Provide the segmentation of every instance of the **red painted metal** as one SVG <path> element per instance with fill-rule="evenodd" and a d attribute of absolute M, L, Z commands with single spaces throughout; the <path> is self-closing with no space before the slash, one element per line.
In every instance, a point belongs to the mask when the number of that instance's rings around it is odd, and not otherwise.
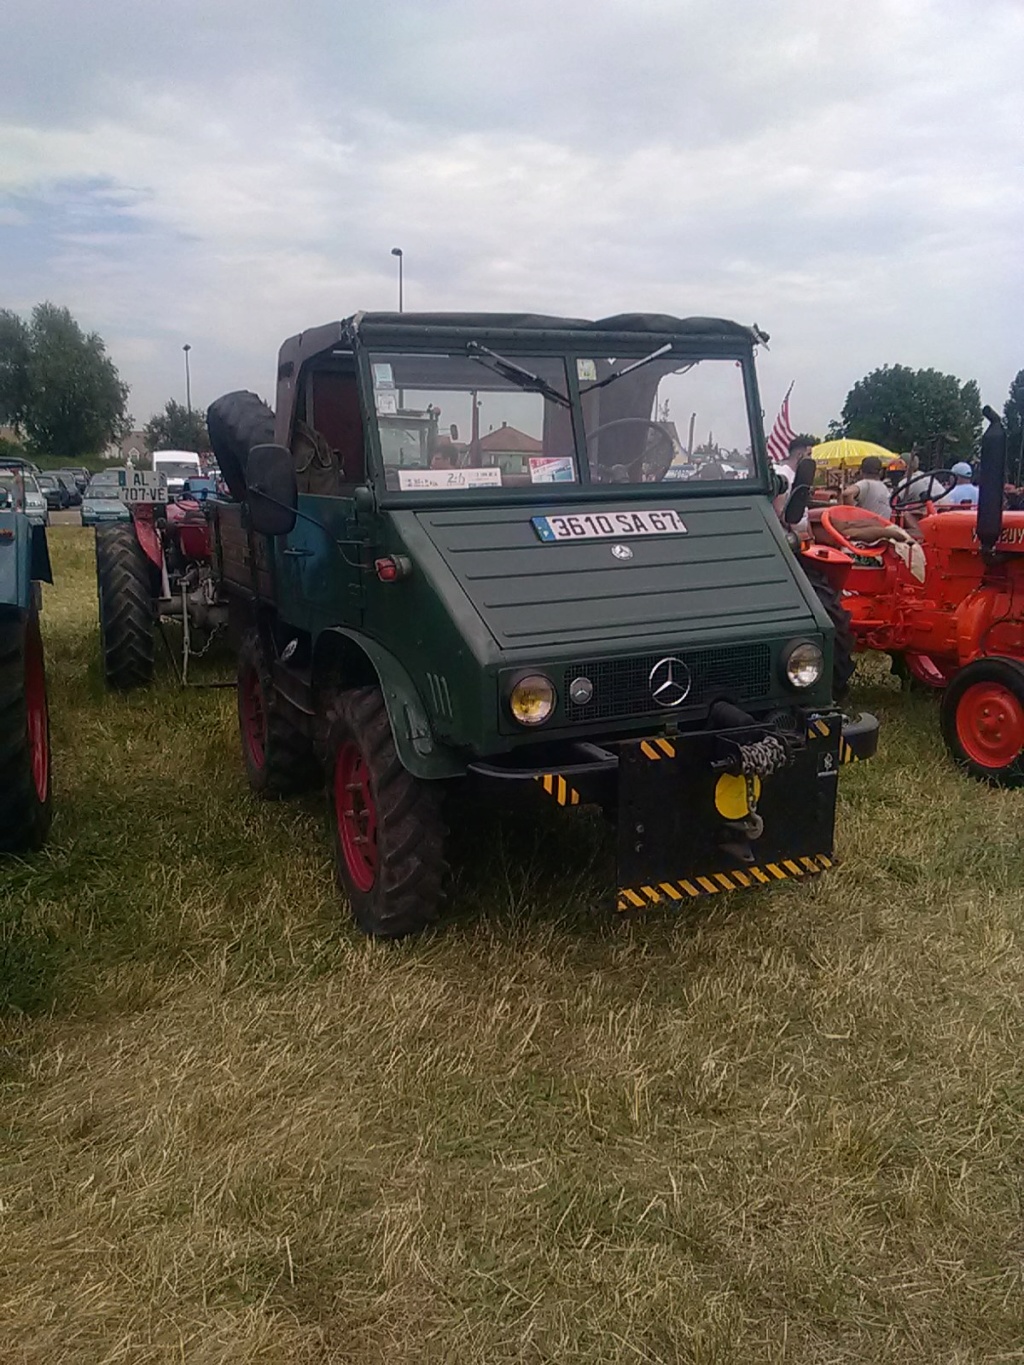
<path fill-rule="evenodd" d="M 137 538 L 146 556 L 159 571 L 162 567 L 163 557 L 159 534 L 155 525 L 154 504 L 141 504 L 133 509 L 133 523 Z"/>
<path fill-rule="evenodd" d="M 240 693 L 243 737 L 250 757 L 254 766 L 260 770 L 264 767 L 266 759 L 266 715 L 262 688 L 258 672 L 255 667 L 250 667 L 243 676 L 240 685 Z"/>
<path fill-rule="evenodd" d="M 335 763 L 333 789 L 339 841 L 347 872 L 355 888 L 362 892 L 369 892 L 376 882 L 378 866 L 377 831 L 377 812 L 371 786 L 370 773 L 361 749 L 352 741 L 346 741 L 340 746 Z"/>
<path fill-rule="evenodd" d="M 42 643 L 37 620 L 29 620 L 26 632 L 25 659 L 25 705 L 33 782 L 39 802 L 45 802 L 49 791 L 50 755 L 48 728 L 48 709 Z"/>
<path fill-rule="evenodd" d="M 1024 747 L 1024 709 L 1012 691 L 999 683 L 987 681 L 977 683 L 966 689 L 957 706 L 955 720 L 958 740 L 964 752 L 971 761 L 985 768 L 996 770 L 1004 768 L 1015 762 Z"/>

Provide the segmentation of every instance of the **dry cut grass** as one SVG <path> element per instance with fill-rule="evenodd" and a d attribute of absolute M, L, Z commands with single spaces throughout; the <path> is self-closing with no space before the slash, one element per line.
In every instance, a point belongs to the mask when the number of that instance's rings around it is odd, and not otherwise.
<path fill-rule="evenodd" d="M 30 862 L 5 865 L 0 900 L 0 1160 L 0 1360 L 5 1365 L 97 1365 L 118 1362 L 695 1362 L 968 1362 L 1024 1360 L 1021 1275 L 1022 795 L 987 791 L 951 773 L 940 749 L 931 702 L 897 694 L 875 673 L 859 694 L 886 718 L 882 757 L 842 776 L 841 871 L 817 883 L 688 907 L 678 915 L 617 922 L 592 909 L 611 869 L 599 823 L 549 811 L 461 812 L 459 903 L 444 930 L 418 943 L 379 947 L 357 937 L 333 897 L 319 802 L 261 806 L 243 786 L 230 692 L 177 693 L 166 679 L 145 697 L 104 697 L 97 675 L 90 532 L 53 532 L 58 584 L 46 600 L 60 805 L 51 848 Z"/>

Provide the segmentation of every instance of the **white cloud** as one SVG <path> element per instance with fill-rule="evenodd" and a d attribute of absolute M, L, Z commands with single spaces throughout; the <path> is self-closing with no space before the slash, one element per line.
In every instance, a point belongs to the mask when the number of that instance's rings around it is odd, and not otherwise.
<path fill-rule="evenodd" d="M 15 62 L 23 76 L 35 64 L 66 96 L 55 115 L 30 81 L 0 93 L 0 190 L 10 195 L 0 223 L 13 245 L 4 298 L 18 308 L 53 296 L 102 333 L 132 387 L 135 415 L 145 416 L 183 386 L 180 345 L 191 342 L 197 400 L 238 385 L 269 389 L 277 346 L 289 332 L 360 309 L 394 305 L 394 244 L 406 250 L 407 307 L 547 310 L 585 316 L 636 310 L 730 315 L 765 326 L 775 338 L 761 368 L 768 416 L 791 378 L 799 424 L 821 429 L 865 370 L 894 359 L 977 377 L 996 403 L 1021 363 L 1015 313 L 1022 290 L 1018 157 L 1024 17 L 1014 4 L 873 0 L 854 6 L 697 0 L 606 0 L 396 3 L 370 11 L 320 2 L 295 13 L 263 3 L 182 4 L 172 24 L 143 5 L 123 32 L 124 6 L 98 0 L 88 9 L 15 0 Z M 51 39 L 72 25 L 66 51 Z"/>

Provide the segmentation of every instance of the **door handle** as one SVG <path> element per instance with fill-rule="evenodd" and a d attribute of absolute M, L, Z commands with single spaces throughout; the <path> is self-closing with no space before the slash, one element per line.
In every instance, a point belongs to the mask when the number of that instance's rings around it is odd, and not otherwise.
<path fill-rule="evenodd" d="M 282 552 L 284 556 L 294 557 L 298 558 L 311 556 L 313 552 L 307 548 L 285 548 Z"/>

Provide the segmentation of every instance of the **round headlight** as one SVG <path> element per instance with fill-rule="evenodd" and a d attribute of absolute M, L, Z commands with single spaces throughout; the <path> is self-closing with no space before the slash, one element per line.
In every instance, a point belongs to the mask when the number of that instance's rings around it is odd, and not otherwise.
<path fill-rule="evenodd" d="M 525 677 L 516 682 L 509 696 L 509 707 L 514 718 L 521 724 L 528 726 L 540 725 L 549 719 L 555 709 L 556 697 L 554 685 L 546 676 L 537 674 Z"/>
<path fill-rule="evenodd" d="M 806 689 L 818 682 L 822 675 L 824 664 L 824 656 L 819 646 L 809 641 L 798 644 L 791 649 L 785 661 L 785 675 L 790 685 L 797 689 Z"/>

